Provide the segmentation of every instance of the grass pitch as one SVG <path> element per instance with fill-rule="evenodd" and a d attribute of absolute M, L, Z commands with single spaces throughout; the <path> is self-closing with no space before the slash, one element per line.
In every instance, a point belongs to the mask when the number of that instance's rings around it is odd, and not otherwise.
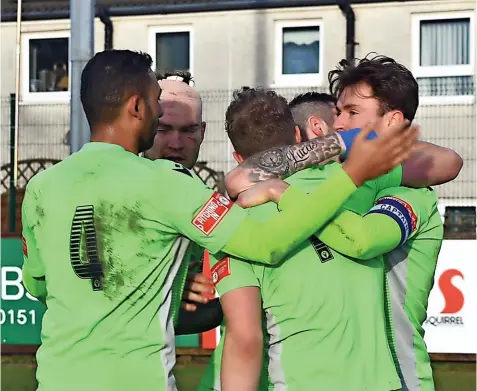
<path fill-rule="evenodd" d="M 35 369 L 36 369 L 34 359 L 26 356 L 2 356 L 1 375 L 1 391 L 32 391 L 36 390 Z M 476 363 L 433 363 L 436 391 L 476 391 Z M 177 381 L 179 391 L 195 391 L 206 368 L 205 364 L 190 363 L 186 365 L 178 365 L 175 370 Z"/>

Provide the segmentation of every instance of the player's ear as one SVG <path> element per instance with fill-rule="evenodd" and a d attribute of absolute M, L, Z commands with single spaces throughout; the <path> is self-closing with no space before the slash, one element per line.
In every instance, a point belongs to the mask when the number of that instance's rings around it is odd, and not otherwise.
<path fill-rule="evenodd" d="M 388 126 L 391 126 L 401 124 L 405 120 L 404 116 L 402 112 L 397 110 L 394 110 L 386 114 L 388 117 Z"/>
<path fill-rule="evenodd" d="M 145 103 L 143 99 L 138 95 L 133 95 L 127 100 L 126 104 L 128 112 L 131 116 L 137 119 L 141 120 L 144 116 Z"/>
<path fill-rule="evenodd" d="M 301 143 L 303 140 L 301 135 L 301 131 L 299 127 L 297 126 L 295 126 L 295 139 L 296 143 Z"/>
<path fill-rule="evenodd" d="M 242 164 L 244 161 L 243 157 L 239 154 L 237 152 L 233 152 L 233 154 L 232 154 L 235 160 L 236 160 L 238 164 Z"/>
<path fill-rule="evenodd" d="M 206 129 L 206 122 L 204 121 L 202 121 L 201 126 L 201 141 L 203 141 Z"/>
<path fill-rule="evenodd" d="M 327 127 L 325 123 L 320 117 L 312 115 L 309 120 L 309 125 L 311 129 L 313 134 L 314 134 L 318 137 L 321 137 L 327 134 Z"/>

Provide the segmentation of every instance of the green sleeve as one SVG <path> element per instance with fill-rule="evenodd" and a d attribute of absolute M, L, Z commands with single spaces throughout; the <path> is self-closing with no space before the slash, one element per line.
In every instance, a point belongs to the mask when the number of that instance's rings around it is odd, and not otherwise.
<path fill-rule="evenodd" d="M 343 211 L 322 230 L 317 233 L 318 238 L 335 250 L 349 256 L 360 259 L 369 259 L 379 255 L 388 253 L 406 241 L 413 238 L 427 220 L 432 211 L 432 203 L 426 202 L 426 197 L 424 193 L 432 191 L 427 189 L 411 189 L 403 187 L 387 188 L 380 192 L 375 200 L 375 204 L 366 216 L 362 217 L 352 212 Z"/>
<path fill-rule="evenodd" d="M 28 271 L 28 274 L 33 277 L 43 277 L 45 274 L 43 263 L 40 256 L 36 239 L 33 228 L 37 223 L 37 217 L 34 191 L 31 186 L 27 186 L 22 206 L 22 233 L 24 262 L 23 269 Z"/>
<path fill-rule="evenodd" d="M 384 254 L 392 250 L 398 246 L 401 238 L 401 233 L 398 225 L 394 220 L 387 216 L 378 214 L 371 214 L 363 217 L 356 213 L 344 210 L 324 228 L 317 233 L 317 237 L 324 243 L 334 250 L 350 257 L 364 260 L 373 258 L 379 255 Z"/>
<path fill-rule="evenodd" d="M 33 277 L 30 273 L 29 269 L 23 266 L 22 271 L 22 276 L 23 284 L 29 293 L 34 297 L 44 304 L 46 303 L 46 298 L 47 294 L 46 283 L 44 277 L 39 278 L 37 277 Z"/>
<path fill-rule="evenodd" d="M 437 207 L 437 197 L 432 189 L 428 188 L 417 189 L 402 187 L 398 187 L 388 188 L 380 192 L 376 198 L 375 206 L 370 212 L 376 211 L 378 205 L 386 203 L 391 203 L 397 207 L 397 210 L 401 212 L 411 224 L 401 228 L 407 240 L 414 238 L 418 232 L 420 232 L 429 220 L 430 216 Z"/>
<path fill-rule="evenodd" d="M 221 297 L 228 292 L 234 290 L 245 287 L 259 287 L 259 283 L 257 278 L 250 263 L 241 261 L 223 254 L 217 254 L 216 256 L 212 255 L 210 256 L 210 260 L 212 279 L 219 295 Z"/>
<path fill-rule="evenodd" d="M 36 239 L 33 228 L 37 223 L 36 203 L 35 203 L 36 197 L 32 188 L 32 181 L 26 188 L 24 199 L 22 203 L 22 232 L 23 256 L 24 262 L 22 268 L 22 278 L 24 286 L 31 295 L 37 298 L 44 303 L 47 295 L 44 266 L 41 260 Z"/>
<path fill-rule="evenodd" d="M 185 168 L 179 164 L 165 160 L 159 159 L 154 162 L 156 177 L 154 182 L 150 177 L 151 187 L 151 193 L 154 197 L 151 201 L 152 212 L 149 218 L 153 219 L 167 232 L 173 235 L 178 233 L 187 237 L 201 247 L 206 249 L 213 253 L 220 251 L 234 233 L 242 221 L 247 215 L 246 211 L 235 204 L 225 196 L 208 188 L 201 180 L 194 176 Z"/>
<path fill-rule="evenodd" d="M 376 192 L 378 193 L 383 190 L 392 187 L 397 187 L 401 185 L 403 172 L 402 165 L 398 165 L 386 174 L 379 177 L 374 180 L 374 182 L 376 185 Z"/>
<path fill-rule="evenodd" d="M 222 250 L 231 255 L 264 264 L 277 264 L 291 251 L 308 238 L 329 221 L 354 191 L 356 187 L 344 170 L 340 167 L 314 190 L 309 195 L 292 186 L 287 189 L 280 200 L 279 207 L 281 211 L 264 223 L 257 222 L 248 217 L 240 225 Z"/>

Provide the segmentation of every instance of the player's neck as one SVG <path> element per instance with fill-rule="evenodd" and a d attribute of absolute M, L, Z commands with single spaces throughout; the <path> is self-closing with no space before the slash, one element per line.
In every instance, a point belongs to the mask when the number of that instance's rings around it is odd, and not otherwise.
<path fill-rule="evenodd" d="M 138 154 L 138 149 L 137 142 L 129 137 L 128 139 L 122 136 L 123 132 L 118 131 L 117 127 L 113 125 L 102 125 L 94 128 L 91 133 L 91 142 L 101 142 L 105 143 L 118 145 L 122 147 L 127 151 Z"/>

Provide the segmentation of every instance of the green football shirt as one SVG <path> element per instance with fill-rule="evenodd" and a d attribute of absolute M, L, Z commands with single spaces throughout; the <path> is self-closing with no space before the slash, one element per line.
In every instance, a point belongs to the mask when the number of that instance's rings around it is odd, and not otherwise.
<path fill-rule="evenodd" d="M 443 224 L 437 208 L 438 201 L 436 193 L 431 189 L 412 189 L 400 187 L 389 188 L 379 193 L 375 206 L 371 209 L 370 213 L 386 214 L 397 222 L 401 231 L 401 245 L 384 256 L 386 264 L 388 334 L 393 354 L 405 391 L 435 391 L 429 355 L 424 340 L 424 330 L 422 326 L 425 320 L 429 294 L 432 288 L 435 270 L 443 238 Z"/>
<path fill-rule="evenodd" d="M 173 281 L 179 281 L 175 290 L 182 290 L 188 257 L 190 239 L 213 254 L 222 250 L 239 257 L 276 263 L 329 219 L 357 188 L 344 170 L 338 170 L 321 186 L 308 195 L 292 186 L 283 193 L 279 205 L 282 211 L 263 224 L 249 217 L 246 212 L 218 193 L 209 189 L 181 165 L 165 160 L 149 161 L 126 151 L 121 146 L 93 142 L 84 146 L 82 150 L 33 178 L 27 186 L 22 212 L 25 258 L 23 272 L 27 289 L 35 295 L 46 294 L 47 310 L 43 319 L 42 346 L 37 354 L 39 390 L 78 390 L 86 388 L 125 390 L 138 387 L 176 390 L 175 381 L 171 371 L 175 361 L 173 324 L 176 318 L 180 296 L 176 295 L 173 304 Z M 315 202 L 330 194 L 325 206 Z"/>
<path fill-rule="evenodd" d="M 39 390 L 175 390 L 175 381 L 171 371 L 175 361 L 173 321 L 179 298 L 173 304 L 172 285 L 182 265 L 188 264 L 190 241 L 186 236 L 211 251 L 218 251 L 225 245 L 247 213 L 234 205 L 212 231 L 207 225 L 211 221 L 200 211 L 214 193 L 181 166 L 166 160 L 149 161 L 126 151 L 117 145 L 89 142 L 78 152 L 51 168 L 33 177 L 28 185 L 23 205 L 23 231 L 25 246 L 25 269 L 34 277 L 45 277 L 48 290 L 47 307 L 42 326 L 42 344 L 37 353 Z M 202 230 L 192 223 L 202 217 Z"/>
<path fill-rule="evenodd" d="M 266 368 L 270 382 L 270 390 L 312 390 L 316 389 L 333 390 L 361 390 L 378 391 L 399 389 L 401 385 L 394 366 L 386 335 L 384 305 L 384 265 L 381 257 L 369 261 L 365 264 L 356 262 L 330 249 L 317 240 L 313 238 L 298 247 L 285 262 L 276 267 L 268 267 L 253 263 L 249 263 L 230 257 L 211 256 L 211 264 L 218 292 L 222 296 L 232 290 L 248 286 L 258 286 L 261 291 L 268 339 Z M 401 181 L 401 169 L 397 168 L 383 178 L 365 183 L 345 204 L 366 212 L 371 206 L 378 192 L 388 186 L 398 186 Z M 337 163 L 331 163 L 324 166 L 301 171 L 288 179 L 289 183 L 309 191 L 340 167 Z M 220 367 L 223 339 L 223 335 L 200 386 L 200 390 L 220 390 Z M 278 211 L 271 203 L 251 209 L 251 215 L 257 218 L 266 219 Z M 262 377 L 260 390 L 266 390 Z"/>

